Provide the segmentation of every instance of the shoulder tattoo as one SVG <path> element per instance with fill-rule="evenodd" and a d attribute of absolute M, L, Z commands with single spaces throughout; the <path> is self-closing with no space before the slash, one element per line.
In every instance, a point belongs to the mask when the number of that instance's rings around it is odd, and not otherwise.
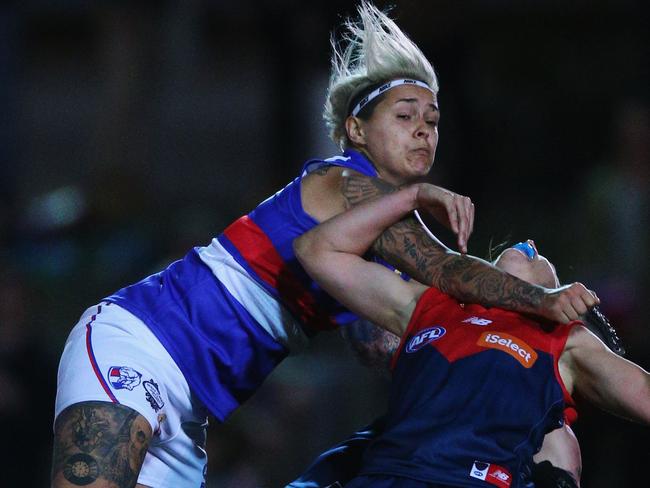
<path fill-rule="evenodd" d="M 343 177 L 342 193 L 345 198 L 348 209 L 349 208 L 371 198 L 396 191 L 398 188 L 376 177 L 369 177 L 357 174 L 351 174 Z"/>

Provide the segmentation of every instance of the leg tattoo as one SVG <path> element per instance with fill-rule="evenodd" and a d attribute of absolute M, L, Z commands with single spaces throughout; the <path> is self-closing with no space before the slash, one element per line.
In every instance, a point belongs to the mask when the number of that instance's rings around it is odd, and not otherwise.
<path fill-rule="evenodd" d="M 83 402 L 72 406 L 63 411 L 57 419 L 55 425 L 54 454 L 52 476 L 53 487 L 59 488 L 89 485 L 97 481 L 101 483 L 93 486 L 101 486 L 121 488 L 134 487 L 152 435 L 151 427 L 145 418 L 130 408 L 117 404 L 105 402 Z"/>

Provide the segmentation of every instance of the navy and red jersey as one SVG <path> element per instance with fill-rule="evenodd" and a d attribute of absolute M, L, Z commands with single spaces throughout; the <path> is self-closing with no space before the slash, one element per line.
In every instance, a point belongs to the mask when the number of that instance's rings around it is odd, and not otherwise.
<path fill-rule="evenodd" d="M 218 420 L 223 420 L 258 388 L 269 373 L 292 351 L 297 350 L 312 336 L 320 331 L 334 329 L 358 318 L 324 292 L 304 271 L 294 255 L 292 244 L 295 238 L 319 224 L 303 210 L 300 192 L 302 177 L 324 166 L 343 166 L 372 177 L 378 176 L 371 162 L 358 152 L 349 150 L 342 155 L 323 160 L 312 160 L 306 163 L 301 174 L 284 188 L 263 202 L 249 214 L 237 220 L 207 246 L 196 248 L 161 272 L 120 290 L 106 299 L 123 307 L 139 318 L 150 328 L 178 365 L 195 394 Z"/>
<path fill-rule="evenodd" d="M 539 450 L 546 433 L 563 424 L 565 407 L 574 405 L 559 376 L 558 361 L 573 323 L 544 329 L 539 323 L 513 312 L 476 305 L 464 305 L 434 288 L 429 288 L 420 298 L 393 362 L 393 378 L 385 430 L 367 449 L 360 474 L 394 476 L 445 485 L 473 487 L 489 486 L 514 487 L 525 486 L 525 479 L 529 477 L 533 454 Z"/>

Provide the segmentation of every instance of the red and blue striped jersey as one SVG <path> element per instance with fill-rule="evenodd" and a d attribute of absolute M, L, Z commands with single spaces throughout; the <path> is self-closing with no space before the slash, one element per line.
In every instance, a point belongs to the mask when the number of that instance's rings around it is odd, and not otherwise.
<path fill-rule="evenodd" d="M 540 323 L 516 313 L 496 308 L 487 309 L 479 305 L 464 305 L 433 287 L 420 298 L 393 362 L 393 378 L 385 430 L 368 448 L 361 473 L 405 477 L 427 482 L 454 486 L 481 487 L 487 483 L 503 487 L 526 486 L 534 453 L 538 451 L 546 433 L 562 425 L 565 407 L 574 405 L 559 376 L 558 361 L 573 323 L 545 328 Z"/>
<path fill-rule="evenodd" d="M 196 248 L 161 272 L 120 290 L 106 299 L 125 308 L 142 320 L 154 333 L 176 362 L 195 394 L 218 419 L 223 420 L 258 388 L 269 373 L 293 350 L 299 349 L 307 339 L 320 331 L 330 330 L 353 321 L 357 318 L 328 295 L 305 273 L 294 255 L 292 244 L 294 239 L 319 223 L 302 208 L 300 188 L 302 177 L 323 166 L 344 166 L 371 177 L 378 176 L 370 161 L 356 151 L 347 151 L 342 155 L 323 160 L 311 160 L 306 163 L 301 174 L 284 188 L 263 202 L 251 212 L 233 223 L 207 246 Z"/>

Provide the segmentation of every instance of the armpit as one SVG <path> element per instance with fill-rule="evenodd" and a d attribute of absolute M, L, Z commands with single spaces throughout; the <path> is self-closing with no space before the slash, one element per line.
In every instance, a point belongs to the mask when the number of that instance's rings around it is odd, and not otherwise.
<path fill-rule="evenodd" d="M 390 360 L 400 344 L 400 338 L 394 334 L 383 329 L 364 319 L 358 319 L 358 320 L 342 328 L 342 335 L 362 364 L 383 374 L 388 374 L 389 370 Z"/>

